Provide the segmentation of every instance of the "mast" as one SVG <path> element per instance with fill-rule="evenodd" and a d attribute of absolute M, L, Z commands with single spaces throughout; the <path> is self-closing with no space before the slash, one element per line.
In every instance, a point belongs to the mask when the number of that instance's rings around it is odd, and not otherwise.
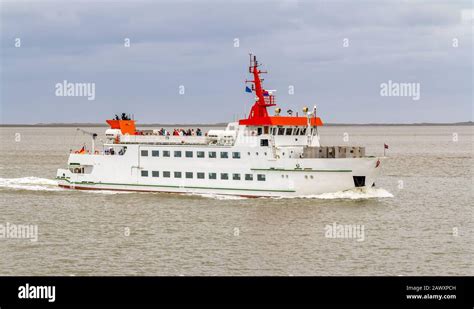
<path fill-rule="evenodd" d="M 249 73 L 253 74 L 254 80 L 246 81 L 246 83 L 253 83 L 252 87 L 252 91 L 255 92 L 256 97 L 255 102 L 251 109 L 249 119 L 256 118 L 264 117 L 264 118 L 268 117 L 267 107 L 275 106 L 274 99 L 274 95 L 270 93 L 263 88 L 262 83 L 263 79 L 260 78 L 260 74 L 268 73 L 266 71 L 262 71 L 258 69 L 259 65 L 255 55 L 250 53 L 250 58 Z"/>

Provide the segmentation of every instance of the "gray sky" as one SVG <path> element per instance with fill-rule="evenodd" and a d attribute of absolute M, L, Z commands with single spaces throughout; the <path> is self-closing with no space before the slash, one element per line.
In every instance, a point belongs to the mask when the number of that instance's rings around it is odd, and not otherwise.
<path fill-rule="evenodd" d="M 277 89 L 277 102 L 284 112 L 289 108 L 299 112 L 302 107 L 317 104 L 322 121 L 363 123 L 455 122 L 473 120 L 472 96 L 473 74 L 472 46 L 473 40 L 472 1 L 202 1 L 47 1 L 1 1 L 1 101 L 0 118 L 2 123 L 101 122 L 120 112 L 132 112 L 138 122 L 185 123 L 224 122 L 243 117 L 253 103 L 253 95 L 244 92 L 244 80 L 248 77 L 248 52 L 253 51 L 268 72 L 264 85 L 267 89 Z M 55 95 L 55 85 L 64 81 L 95 83 L 95 101 L 84 97 L 63 97 Z M 420 99 L 380 95 L 381 84 L 390 81 L 401 83 L 420 83 Z M 129 38 L 132 46 L 124 47 L 124 38 Z M 15 47 L 15 38 L 21 38 L 21 47 Z M 186 87 L 184 95 L 179 94 L 179 85 Z M 289 86 L 294 86 L 294 95 L 289 94 Z M 236 37 L 240 47 L 233 47 Z"/>

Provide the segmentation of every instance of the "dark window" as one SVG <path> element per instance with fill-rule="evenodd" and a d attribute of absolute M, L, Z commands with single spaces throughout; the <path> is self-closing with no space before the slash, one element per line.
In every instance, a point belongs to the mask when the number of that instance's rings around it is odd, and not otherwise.
<path fill-rule="evenodd" d="M 205 152 L 203 151 L 197 151 L 197 157 L 200 158 L 204 158 L 205 156 Z"/>
<path fill-rule="evenodd" d="M 165 151 L 167 150 L 163 151 L 163 157 L 170 157 L 170 151 Z"/>
<path fill-rule="evenodd" d="M 220 152 L 220 158 L 228 158 L 228 153 L 226 152 Z"/>
<path fill-rule="evenodd" d="M 365 176 L 353 176 L 354 183 L 355 187 L 364 187 L 365 185 Z"/>
<path fill-rule="evenodd" d="M 208 175 L 209 177 L 207 178 L 212 179 L 217 179 L 217 174 L 215 173 L 209 173 Z"/>
<path fill-rule="evenodd" d="M 286 135 L 292 135 L 292 128 L 287 128 L 286 131 Z"/>
<path fill-rule="evenodd" d="M 232 154 L 232 158 L 236 159 L 240 159 L 241 158 L 240 153 L 241 152 L 233 152 Z"/>
<path fill-rule="evenodd" d="M 257 174 L 257 180 L 260 181 L 265 181 L 266 179 L 266 178 L 264 174 Z"/>
<path fill-rule="evenodd" d="M 159 155 L 159 151 L 157 150 L 152 150 L 152 156 L 154 157 L 158 157 Z"/>
<path fill-rule="evenodd" d="M 226 173 L 221 173 L 220 176 L 221 180 L 228 180 L 228 174 Z"/>
<path fill-rule="evenodd" d="M 148 156 L 148 150 L 141 150 L 141 156 Z"/>
<path fill-rule="evenodd" d="M 191 151 L 187 151 L 186 150 L 185 155 L 187 158 L 192 158 L 193 156 L 193 152 Z"/>
<path fill-rule="evenodd" d="M 181 178 L 182 177 L 182 173 L 180 172 L 174 172 L 174 178 Z"/>
<path fill-rule="evenodd" d="M 299 128 L 295 128 L 294 130 L 294 134 L 292 135 L 299 135 Z"/>
<path fill-rule="evenodd" d="M 260 143 L 262 147 L 266 147 L 269 146 L 269 142 L 268 139 L 261 139 Z"/>
<path fill-rule="evenodd" d="M 168 171 L 164 171 L 163 173 L 163 177 L 166 178 L 170 178 L 170 172 Z"/>
<path fill-rule="evenodd" d="M 241 175 L 239 174 L 233 174 L 233 180 L 241 180 Z"/>
<path fill-rule="evenodd" d="M 148 171 L 144 170 L 141 171 L 141 176 L 144 177 L 148 177 Z"/>
<path fill-rule="evenodd" d="M 261 135 L 263 133 L 263 129 L 260 127 L 258 127 L 257 130 L 257 135 Z"/>
<path fill-rule="evenodd" d="M 152 171 L 152 177 L 159 177 L 159 171 Z"/>
<path fill-rule="evenodd" d="M 252 181 L 253 179 L 253 174 L 245 174 L 245 180 L 247 180 Z"/>
<path fill-rule="evenodd" d="M 190 179 L 193 178 L 193 173 L 191 172 L 186 172 L 185 175 L 185 177 Z"/>
<path fill-rule="evenodd" d="M 174 157 L 181 157 L 181 151 L 174 151 Z"/>
<path fill-rule="evenodd" d="M 205 173 L 199 172 L 197 174 L 197 178 L 200 179 L 204 179 L 205 177 Z"/>
<path fill-rule="evenodd" d="M 209 152 L 208 155 L 209 158 L 216 158 L 217 156 L 216 157 L 216 152 Z"/>
<path fill-rule="evenodd" d="M 284 130 L 285 132 L 284 128 L 280 127 L 278 129 L 278 135 L 284 135 Z"/>
<path fill-rule="evenodd" d="M 301 128 L 300 133 L 300 135 L 305 135 L 306 133 L 306 128 Z"/>

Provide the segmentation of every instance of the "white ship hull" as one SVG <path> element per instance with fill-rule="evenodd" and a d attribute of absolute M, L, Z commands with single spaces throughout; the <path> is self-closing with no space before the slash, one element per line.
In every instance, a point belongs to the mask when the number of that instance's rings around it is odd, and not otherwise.
<path fill-rule="evenodd" d="M 255 151 L 240 151 L 241 157 L 237 159 L 231 158 L 196 158 L 196 152 L 202 150 L 206 154 L 210 151 L 231 153 L 236 151 L 233 147 L 201 148 L 182 146 L 150 146 L 128 145 L 125 155 L 93 155 L 71 154 L 69 160 L 70 169 L 59 169 L 57 175 L 59 186 L 67 188 L 89 190 L 107 190 L 201 194 L 211 194 L 265 197 L 286 196 L 304 196 L 348 190 L 357 187 L 353 176 L 364 177 L 364 187 L 369 187 L 373 185 L 379 169 L 375 167 L 378 159 L 374 157 L 348 158 L 322 158 L 306 159 L 302 158 L 272 159 L 269 152 L 262 152 L 257 156 Z M 171 153 L 170 157 L 153 157 L 150 152 L 157 149 L 161 155 L 165 149 Z M 90 169 L 90 173 L 74 173 L 70 170 L 78 167 Z M 181 151 L 183 157 L 177 158 L 172 157 L 175 150 Z M 185 151 L 193 151 L 193 158 L 184 157 Z M 140 155 L 143 149 L 149 150 L 150 155 L 146 157 Z M 217 179 L 209 179 L 210 173 L 214 173 Z M 221 174 L 228 174 L 227 179 L 221 179 Z M 142 176 L 142 171 L 148 171 L 146 178 Z M 252 180 L 246 180 L 246 175 L 252 175 Z M 179 178 L 175 177 L 175 172 L 181 173 Z M 169 177 L 165 177 L 165 172 L 169 172 Z M 199 173 L 205 177 L 197 178 Z"/>

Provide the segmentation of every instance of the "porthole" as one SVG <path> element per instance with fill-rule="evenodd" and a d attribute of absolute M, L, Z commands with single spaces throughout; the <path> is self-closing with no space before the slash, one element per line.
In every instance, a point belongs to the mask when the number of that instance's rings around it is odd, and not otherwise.
<path fill-rule="evenodd" d="M 310 177 L 312 180 L 314 178 L 312 174 Z"/>

